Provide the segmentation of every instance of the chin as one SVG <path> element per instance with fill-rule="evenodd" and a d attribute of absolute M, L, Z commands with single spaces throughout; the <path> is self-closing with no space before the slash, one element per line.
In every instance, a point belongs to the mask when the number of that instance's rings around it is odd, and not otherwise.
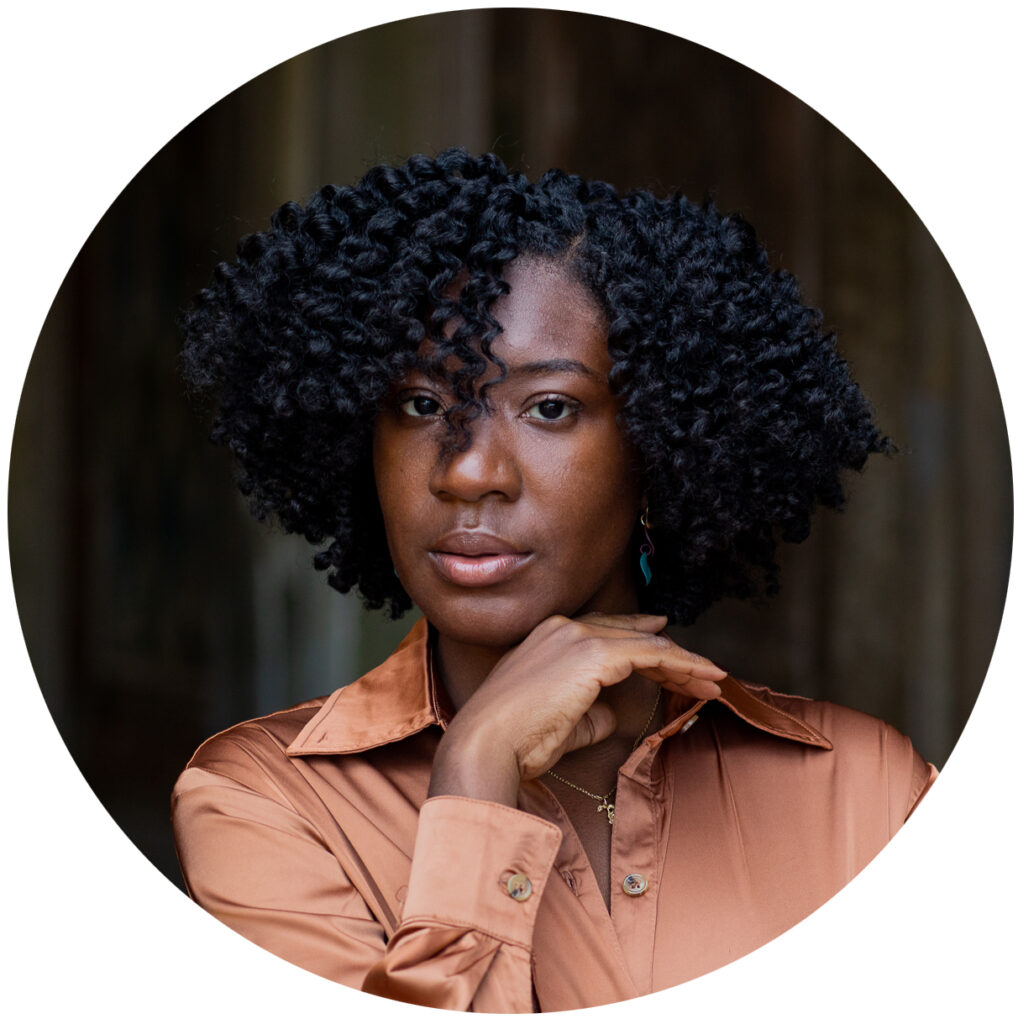
<path fill-rule="evenodd" d="M 499 586 L 471 588 L 457 587 L 431 575 L 409 581 L 408 593 L 437 632 L 448 639 L 464 644 L 504 649 L 518 645 L 544 620 L 555 614 L 572 618 L 585 612 L 595 610 L 607 613 L 633 612 L 638 610 L 638 602 L 632 584 L 620 574 L 578 582 L 574 579 L 571 587 L 564 588 L 554 573 L 530 575 L 526 580 L 517 579 Z"/>
<path fill-rule="evenodd" d="M 548 615 L 490 615 L 479 609 L 477 614 L 453 615 L 447 619 L 443 618 L 439 621 L 429 618 L 439 633 L 459 643 L 500 649 L 511 648 L 521 643 Z"/>
<path fill-rule="evenodd" d="M 475 592 L 458 599 L 439 602 L 417 602 L 424 616 L 440 634 L 459 643 L 503 649 L 518 645 L 544 620 L 554 614 L 570 614 L 570 609 L 537 603 L 533 601 L 497 597 L 493 595 L 481 595 Z"/>

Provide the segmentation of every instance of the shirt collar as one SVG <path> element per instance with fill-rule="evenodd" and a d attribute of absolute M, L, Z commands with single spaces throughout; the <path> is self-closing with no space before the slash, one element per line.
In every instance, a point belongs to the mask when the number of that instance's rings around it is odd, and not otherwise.
<path fill-rule="evenodd" d="M 405 738 L 433 725 L 445 726 L 453 715 L 446 696 L 436 681 L 427 621 L 420 619 L 387 661 L 357 680 L 331 694 L 286 750 L 289 756 L 330 755 L 357 753 Z M 829 740 L 805 721 L 769 700 L 769 691 L 751 688 L 730 676 L 720 682 L 721 696 L 715 699 L 751 726 L 773 735 L 825 749 L 833 749 Z M 668 724 L 658 735 L 663 739 L 681 727 L 689 712 Z"/>

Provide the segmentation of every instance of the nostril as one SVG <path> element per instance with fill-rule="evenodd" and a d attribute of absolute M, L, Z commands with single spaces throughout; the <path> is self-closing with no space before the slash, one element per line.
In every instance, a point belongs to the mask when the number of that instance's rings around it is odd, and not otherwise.
<path fill-rule="evenodd" d="M 517 461 L 506 438 L 486 419 L 481 427 L 475 422 L 469 447 L 464 450 L 441 453 L 436 460 L 431 476 L 430 489 L 437 496 L 447 496 L 474 503 L 493 493 L 514 501 L 521 491 L 521 479 Z"/>

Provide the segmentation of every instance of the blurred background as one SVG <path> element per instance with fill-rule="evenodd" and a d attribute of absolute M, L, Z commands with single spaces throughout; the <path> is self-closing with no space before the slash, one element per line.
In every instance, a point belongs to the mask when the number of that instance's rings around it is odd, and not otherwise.
<path fill-rule="evenodd" d="M 55 300 L 24 383 L 11 461 L 9 522 L 12 569 L 25 640 L 48 705 L 78 766 L 114 819 L 159 869 L 180 884 L 169 829 L 168 792 L 200 740 L 236 721 L 329 692 L 381 661 L 413 622 L 363 611 L 355 595 L 338 596 L 312 568 L 310 545 L 250 519 L 225 454 L 207 443 L 207 425 L 189 408 L 178 379 L 176 316 L 245 233 L 265 227 L 271 210 L 328 182 L 350 183 L 372 165 L 456 145 L 498 152 L 511 167 L 536 175 L 553 166 L 615 183 L 715 200 L 753 222 L 776 264 L 797 273 L 808 301 L 820 307 L 900 455 L 875 460 L 850 482 L 847 512 L 819 514 L 809 541 L 783 551 L 783 593 L 764 605 L 725 602 L 675 638 L 754 682 L 851 705 L 891 721 L 942 767 L 981 686 L 1000 622 L 1011 551 L 1012 487 L 1003 412 L 988 358 L 967 303 L 940 252 L 900 194 L 851 142 L 794 97 L 739 64 L 667 34 L 609 19 L 554 11 L 484 9 L 416 18 L 345 37 L 282 64 L 227 96 L 162 149 L 127 187 L 85 243 Z"/>

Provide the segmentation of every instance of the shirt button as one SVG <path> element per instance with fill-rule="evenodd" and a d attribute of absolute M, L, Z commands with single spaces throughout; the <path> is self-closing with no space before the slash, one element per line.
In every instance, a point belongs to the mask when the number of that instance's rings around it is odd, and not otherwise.
<path fill-rule="evenodd" d="M 680 727 L 680 734 L 686 733 L 697 720 L 699 715 L 694 714 Z"/>
<path fill-rule="evenodd" d="M 515 873 L 507 880 L 507 890 L 509 895 L 514 899 L 518 901 L 524 901 L 528 899 L 532 892 L 532 884 L 528 877 L 522 873 Z"/>
<path fill-rule="evenodd" d="M 631 873 L 624 878 L 622 884 L 623 891 L 630 896 L 640 896 L 647 890 L 648 886 L 647 879 L 642 874 L 636 873 Z"/>

